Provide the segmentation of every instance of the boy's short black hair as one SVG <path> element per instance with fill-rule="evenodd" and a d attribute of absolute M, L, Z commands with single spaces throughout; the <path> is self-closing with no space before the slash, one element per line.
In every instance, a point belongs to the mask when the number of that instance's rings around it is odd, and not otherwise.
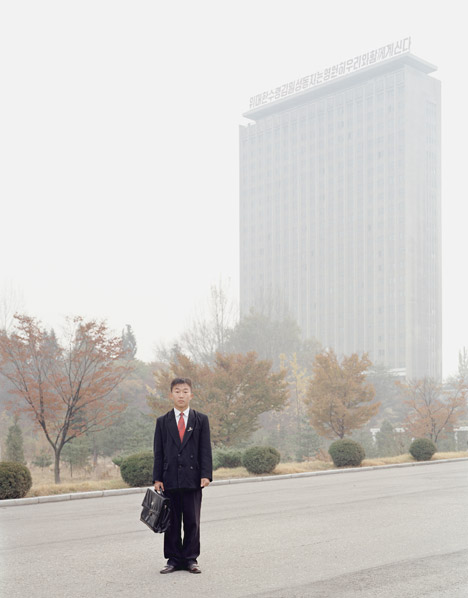
<path fill-rule="evenodd" d="M 190 378 L 176 378 L 171 381 L 170 389 L 172 393 L 172 391 L 175 385 L 183 384 L 187 384 L 190 388 L 192 391 L 192 382 Z"/>

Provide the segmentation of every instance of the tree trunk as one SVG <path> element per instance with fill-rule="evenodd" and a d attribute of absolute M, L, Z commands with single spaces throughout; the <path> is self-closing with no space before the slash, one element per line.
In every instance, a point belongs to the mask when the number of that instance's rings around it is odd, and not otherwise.
<path fill-rule="evenodd" d="M 96 469 L 98 460 L 98 449 L 96 440 L 94 436 L 93 437 L 93 469 Z"/>
<path fill-rule="evenodd" d="M 60 452 L 56 450 L 55 453 L 54 475 L 54 478 L 55 484 L 59 484 L 61 480 L 60 479 Z"/>

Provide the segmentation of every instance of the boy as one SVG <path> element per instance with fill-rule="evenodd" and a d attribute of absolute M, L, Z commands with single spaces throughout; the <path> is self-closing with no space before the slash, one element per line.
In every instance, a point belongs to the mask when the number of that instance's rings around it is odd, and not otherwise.
<path fill-rule="evenodd" d="M 212 479 L 212 458 L 209 421 L 207 416 L 190 408 L 189 404 L 193 397 L 192 384 L 190 378 L 175 378 L 171 383 L 170 398 L 175 408 L 157 419 L 154 440 L 154 459 L 153 482 L 156 491 L 163 490 L 171 500 L 171 523 L 164 536 L 164 555 L 168 563 L 160 572 L 164 575 L 183 568 L 192 573 L 202 573 L 197 561 L 200 551 L 200 514 L 203 488 L 208 486 Z M 181 536 L 181 526 L 183 520 L 184 537 Z"/>

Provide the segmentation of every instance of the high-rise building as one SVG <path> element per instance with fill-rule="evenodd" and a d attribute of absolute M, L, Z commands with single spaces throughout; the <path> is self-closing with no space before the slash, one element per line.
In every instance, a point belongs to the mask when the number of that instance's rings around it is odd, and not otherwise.
<path fill-rule="evenodd" d="M 252 98 L 250 110 L 243 115 L 251 122 L 240 127 L 240 298 L 242 314 L 279 297 L 299 325 L 305 338 L 314 337 L 339 355 L 368 352 L 372 361 L 401 372 L 409 378 L 441 377 L 441 247 L 440 202 L 440 82 L 430 75 L 437 68 L 408 52 L 403 39 L 398 52 L 396 44 L 368 54 Z"/>

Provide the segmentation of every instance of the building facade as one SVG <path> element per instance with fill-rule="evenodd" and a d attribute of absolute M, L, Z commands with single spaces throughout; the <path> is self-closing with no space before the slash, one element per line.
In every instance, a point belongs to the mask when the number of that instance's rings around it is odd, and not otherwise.
<path fill-rule="evenodd" d="M 243 115 L 251 122 L 240 127 L 240 295 L 242 314 L 279 298 L 299 324 L 304 338 L 314 337 L 339 355 L 368 352 L 372 361 L 398 371 L 409 378 L 441 377 L 441 235 L 440 212 L 440 82 L 431 75 L 435 67 L 407 52 L 273 102 L 258 106 Z"/>

